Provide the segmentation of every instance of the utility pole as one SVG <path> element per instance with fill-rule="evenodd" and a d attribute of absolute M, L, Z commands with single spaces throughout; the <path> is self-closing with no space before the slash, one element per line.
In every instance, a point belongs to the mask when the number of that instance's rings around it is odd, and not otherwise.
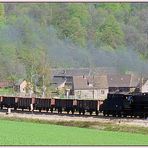
<path fill-rule="evenodd" d="M 140 85 L 141 83 L 140 88 L 140 92 L 142 92 L 143 79 L 142 72 L 141 73 L 141 78 Z"/>
<path fill-rule="evenodd" d="M 40 76 L 37 74 L 35 74 L 31 76 L 31 83 L 33 83 L 33 79 L 32 81 L 33 77 L 35 77 L 34 83 L 35 87 L 35 97 L 37 97 L 37 80 L 36 76 Z"/>
<path fill-rule="evenodd" d="M 93 75 L 93 100 L 94 98 L 94 73 Z"/>
<path fill-rule="evenodd" d="M 45 95 L 45 91 L 44 78 L 44 73 L 42 77 L 43 81 L 43 83 L 42 90 L 43 88 L 42 96 L 44 99 Z"/>

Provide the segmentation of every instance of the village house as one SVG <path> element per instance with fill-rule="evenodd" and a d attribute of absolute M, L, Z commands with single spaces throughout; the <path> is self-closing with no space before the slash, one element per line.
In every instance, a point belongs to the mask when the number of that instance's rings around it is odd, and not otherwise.
<path fill-rule="evenodd" d="M 106 76 L 94 76 L 90 77 L 80 76 L 75 76 L 73 77 L 74 91 L 74 95 L 76 99 L 89 99 L 102 100 L 106 99 L 108 93 L 108 89 L 107 80 Z"/>
<path fill-rule="evenodd" d="M 95 75 L 109 74 L 109 73 L 113 74 L 117 73 L 117 70 L 115 68 L 111 67 L 99 67 L 95 68 L 76 68 L 60 69 L 52 69 L 51 72 L 51 76 L 52 80 L 51 84 L 55 89 L 60 90 L 64 88 L 64 87 L 69 89 L 67 91 L 69 91 L 68 94 L 67 93 L 67 92 L 64 93 L 67 94 L 68 95 L 72 95 L 70 96 L 74 95 L 74 90 L 73 77 L 78 76 L 82 76 L 89 77 Z"/>
<path fill-rule="evenodd" d="M 141 92 L 144 93 L 148 93 L 148 78 L 144 78 L 146 79 L 142 79 L 141 84 L 142 82 Z"/>
<path fill-rule="evenodd" d="M 109 92 L 132 92 L 136 90 L 134 89 L 137 89 L 140 82 L 140 78 L 137 76 L 129 74 L 116 74 L 112 75 L 107 75 L 108 86 Z"/>
<path fill-rule="evenodd" d="M 65 88 L 66 88 L 65 93 L 65 95 L 70 95 L 75 97 L 73 98 L 82 99 L 98 99 L 103 100 L 107 97 L 107 93 L 125 92 L 125 93 L 137 91 L 148 92 L 148 81 L 144 80 L 141 84 L 141 79 L 139 75 L 131 74 L 120 74 L 115 72 L 110 73 L 104 69 L 104 72 L 101 73 L 100 68 L 96 69 L 95 72 L 87 68 L 82 68 L 84 69 L 79 68 L 81 69 L 72 69 L 60 70 L 54 71 L 51 84 L 55 86 L 58 90 Z"/>
<path fill-rule="evenodd" d="M 27 91 L 27 81 L 25 80 L 18 80 L 20 81 L 16 82 L 14 88 L 16 92 L 23 96 L 26 95 Z"/>
<path fill-rule="evenodd" d="M 65 93 L 63 94 L 68 95 L 67 97 L 70 95 L 74 95 L 73 88 L 73 77 L 71 76 L 65 76 L 67 77 L 63 76 L 54 76 L 50 85 L 53 85 L 51 86 L 55 89 L 54 90 L 58 92 L 64 89 L 65 91 Z M 53 94 L 55 93 L 57 92 L 53 92 Z"/>

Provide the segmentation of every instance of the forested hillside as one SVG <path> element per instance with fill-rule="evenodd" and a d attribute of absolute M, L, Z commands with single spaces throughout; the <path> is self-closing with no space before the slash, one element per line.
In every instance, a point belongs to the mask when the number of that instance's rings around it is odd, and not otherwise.
<path fill-rule="evenodd" d="M 116 66 L 120 71 L 133 70 L 141 71 L 142 70 L 148 71 L 147 65 L 148 51 L 148 3 L 33 3 L 1 3 L 0 7 L 0 75 L 1 79 L 9 79 L 13 80 L 24 77 L 29 78 L 34 74 L 46 75 L 47 79 L 51 67 L 75 67 Z"/>

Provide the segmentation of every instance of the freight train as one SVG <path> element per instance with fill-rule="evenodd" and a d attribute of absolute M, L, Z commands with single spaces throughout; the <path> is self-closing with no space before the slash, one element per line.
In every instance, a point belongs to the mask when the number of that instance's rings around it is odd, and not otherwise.
<path fill-rule="evenodd" d="M 90 115 L 94 112 L 95 112 L 97 116 L 99 112 L 99 107 L 102 102 L 103 104 L 103 101 L 95 100 L 87 100 L 69 99 L 57 99 L 51 98 L 53 99 L 47 98 L 41 98 L 35 97 L 37 98 L 25 97 L 0 96 L 0 103 L 1 109 L 6 108 L 11 108 L 15 110 L 20 109 L 22 109 L 22 112 L 25 108 L 26 109 L 30 111 L 37 111 L 37 109 L 40 113 L 43 110 L 48 112 L 49 111 L 53 112 L 55 111 L 59 113 L 65 112 L 73 114 L 76 112 L 77 112 L 84 115 L 87 111 Z"/>
<path fill-rule="evenodd" d="M 43 110 L 48 112 L 49 111 L 53 113 L 56 112 L 60 113 L 67 112 L 67 114 L 71 113 L 72 114 L 83 114 L 87 113 L 91 115 L 93 114 L 98 115 L 110 116 L 117 117 L 132 117 L 147 118 L 148 116 L 148 93 L 129 94 L 119 93 L 109 93 L 107 97 L 104 101 L 100 100 L 89 100 L 71 99 L 67 99 L 41 98 L 37 97 L 33 98 L 29 97 L 17 97 L 1 96 L 0 99 L 0 105 L 1 109 L 6 108 L 13 108 L 14 110 L 21 109 L 23 110 L 26 109 L 30 111 L 37 111 L 41 112 Z"/>

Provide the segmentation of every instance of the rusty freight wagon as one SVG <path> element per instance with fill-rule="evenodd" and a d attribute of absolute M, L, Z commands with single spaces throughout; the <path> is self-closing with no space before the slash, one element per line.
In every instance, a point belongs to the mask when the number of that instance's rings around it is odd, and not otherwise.
<path fill-rule="evenodd" d="M 19 97 L 17 98 L 18 102 L 17 100 L 18 104 L 18 108 L 24 110 L 25 109 L 29 109 L 30 112 L 31 108 L 31 104 L 33 104 L 33 98 L 25 97 Z"/>
<path fill-rule="evenodd" d="M 1 98 L 1 109 L 4 107 L 8 108 L 12 108 L 17 109 L 17 105 L 16 98 L 15 97 L 7 96 L 8 97 L 4 96 L 2 97 Z"/>
<path fill-rule="evenodd" d="M 62 113 L 62 111 L 66 111 L 68 114 L 71 110 L 71 112 L 73 115 L 76 108 L 76 104 L 74 100 L 72 99 L 55 99 L 55 109 L 59 110 L 58 111 L 58 113 Z"/>
<path fill-rule="evenodd" d="M 34 106 L 37 111 L 38 109 L 40 113 L 41 111 L 42 110 L 46 110 L 48 112 L 51 106 L 51 99 L 47 98 L 35 98 L 35 102 Z"/>
<path fill-rule="evenodd" d="M 85 112 L 89 112 L 91 116 L 93 112 L 97 113 L 95 114 L 98 115 L 99 101 L 97 100 L 77 100 L 77 110 L 79 113 L 79 114 L 83 113 L 84 116 Z"/>

